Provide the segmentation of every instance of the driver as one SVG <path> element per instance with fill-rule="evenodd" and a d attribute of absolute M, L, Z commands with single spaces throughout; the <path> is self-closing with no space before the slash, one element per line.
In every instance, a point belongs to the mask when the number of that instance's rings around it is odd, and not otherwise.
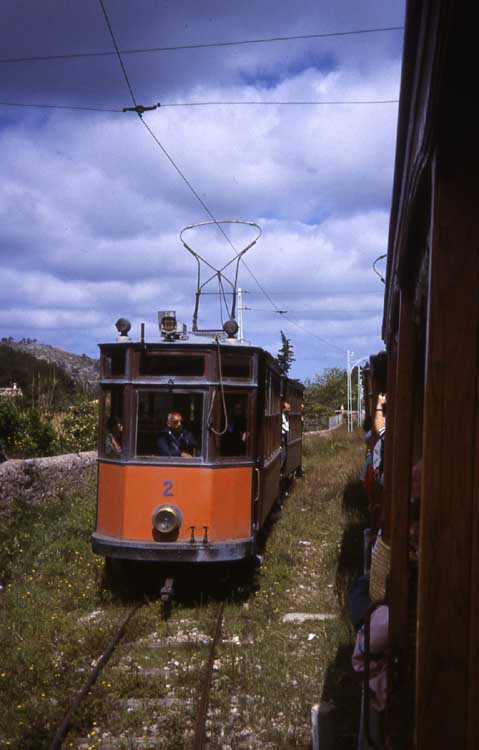
<path fill-rule="evenodd" d="M 189 458 L 193 457 L 198 446 L 196 439 L 191 432 L 183 429 L 183 418 L 180 412 L 170 412 L 167 417 L 166 427 L 161 430 L 157 439 L 157 444 L 159 455 L 164 456 Z"/>

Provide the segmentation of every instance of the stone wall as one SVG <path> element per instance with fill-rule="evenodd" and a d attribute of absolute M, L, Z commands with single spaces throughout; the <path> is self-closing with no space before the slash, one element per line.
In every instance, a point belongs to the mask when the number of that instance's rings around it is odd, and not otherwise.
<path fill-rule="evenodd" d="M 57 498 L 78 492 L 94 491 L 96 482 L 96 451 L 50 457 L 19 460 L 8 460 L 0 465 L 0 513 L 7 513 L 13 509 L 16 500 L 20 499 L 35 503 L 41 503 L 47 500 Z"/>

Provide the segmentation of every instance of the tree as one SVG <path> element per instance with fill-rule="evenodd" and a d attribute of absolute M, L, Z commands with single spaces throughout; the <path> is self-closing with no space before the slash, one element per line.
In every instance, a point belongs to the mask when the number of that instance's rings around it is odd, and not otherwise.
<path fill-rule="evenodd" d="M 293 348 L 289 339 L 285 336 L 284 331 L 280 330 L 282 345 L 278 352 L 278 354 L 276 358 L 279 365 L 284 374 L 288 373 L 290 369 L 292 364 L 295 360 Z"/>
<path fill-rule="evenodd" d="M 347 373 L 345 369 L 335 367 L 333 368 L 326 368 L 321 375 L 316 375 L 314 379 L 306 381 L 305 398 L 305 416 L 310 418 L 321 419 L 334 415 L 335 412 L 340 409 L 342 405 L 347 406 Z M 357 398 L 357 385 L 353 384 L 353 398 Z"/>

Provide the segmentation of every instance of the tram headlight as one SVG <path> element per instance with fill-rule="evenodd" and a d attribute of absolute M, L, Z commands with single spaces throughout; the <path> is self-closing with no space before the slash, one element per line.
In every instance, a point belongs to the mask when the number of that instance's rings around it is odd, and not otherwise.
<path fill-rule="evenodd" d="M 173 505 L 162 505 L 155 509 L 152 518 L 153 526 L 158 533 L 166 535 L 170 534 L 180 528 L 182 517 L 181 513 L 177 507 Z"/>

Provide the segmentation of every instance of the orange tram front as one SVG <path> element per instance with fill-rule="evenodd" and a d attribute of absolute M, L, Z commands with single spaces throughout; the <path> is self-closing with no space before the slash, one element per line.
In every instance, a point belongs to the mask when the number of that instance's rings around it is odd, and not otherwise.
<path fill-rule="evenodd" d="M 101 383 L 98 465 L 98 496 L 96 529 L 92 536 L 93 551 L 109 558 L 187 563 L 231 562 L 247 559 L 255 555 L 257 536 L 280 492 L 281 478 L 295 473 L 301 466 L 302 419 L 302 385 L 283 377 L 274 359 L 261 348 L 232 343 L 140 343 L 128 341 L 100 345 Z M 181 419 L 193 447 L 181 452 L 187 455 L 165 455 L 163 437 L 171 419 Z M 281 398 L 286 396 L 291 405 L 287 450 L 281 448 Z"/>

